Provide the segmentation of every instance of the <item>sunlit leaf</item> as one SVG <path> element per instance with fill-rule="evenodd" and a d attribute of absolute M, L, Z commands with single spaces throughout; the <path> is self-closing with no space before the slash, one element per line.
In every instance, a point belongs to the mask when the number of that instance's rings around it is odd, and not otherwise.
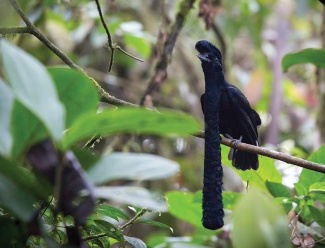
<path fill-rule="evenodd" d="M 315 183 L 321 182 L 325 182 L 325 174 L 323 173 L 314 171 L 307 169 L 304 168 L 301 173 L 299 179 L 298 183 L 295 184 L 295 187 L 299 195 L 306 195 L 311 185 Z M 325 145 L 323 145 L 308 158 L 308 160 L 314 162 L 324 164 L 325 162 Z"/>
<path fill-rule="evenodd" d="M 259 166 L 258 170 L 249 170 L 245 171 L 239 170 L 235 168 L 231 165 L 231 161 L 228 160 L 228 153 L 230 148 L 222 145 L 221 147 L 222 153 L 222 163 L 230 167 L 238 173 L 241 178 L 245 181 L 247 181 L 249 185 L 254 186 L 256 186 L 262 189 L 267 190 L 265 183 L 268 181 L 281 183 L 282 179 L 282 177 L 278 170 L 276 168 L 274 164 L 274 160 L 270 158 L 263 156 L 259 156 Z"/>
<path fill-rule="evenodd" d="M 290 247 L 289 231 L 288 227 L 287 218 L 280 206 L 275 204 L 262 193 L 256 190 L 249 190 L 248 194 L 242 197 L 235 208 L 233 214 L 233 222 L 232 241 L 234 248 L 245 247 L 255 248 L 266 247 L 271 248 L 286 247 Z"/>
<path fill-rule="evenodd" d="M 0 42 L 1 46 L 3 64 L 8 81 L 16 98 L 40 119 L 46 126 L 52 136 L 56 141 L 60 140 L 64 129 L 65 115 L 65 111 L 63 106 L 59 99 L 55 86 L 50 76 L 43 65 L 29 54 L 17 47 L 2 39 Z"/>
<path fill-rule="evenodd" d="M 317 66 L 321 67 L 325 67 L 325 49 L 321 49 L 310 48 L 302 50 L 295 52 L 289 53 L 284 56 L 282 60 L 282 69 L 284 72 L 288 70 L 288 68 L 294 65 L 304 63 L 311 63 Z"/>
<path fill-rule="evenodd" d="M 202 228 L 201 220 L 202 218 L 202 203 L 200 202 L 194 202 L 193 200 L 194 194 L 189 192 L 175 191 L 170 191 L 165 194 L 166 196 L 169 208 L 169 212 L 176 217 L 180 219 L 188 222 L 197 227 Z"/>
<path fill-rule="evenodd" d="M 310 192 L 319 193 L 325 194 L 325 182 L 319 182 L 312 184 L 309 188 L 309 190 Z"/>
<path fill-rule="evenodd" d="M 84 113 L 91 112 L 96 112 L 98 104 L 98 94 L 96 89 L 94 85 L 89 78 L 82 73 L 78 71 L 72 69 L 66 68 L 48 68 L 48 71 L 52 77 L 57 88 L 60 100 L 64 104 L 66 111 L 66 127 L 70 127 L 74 120 Z"/>
<path fill-rule="evenodd" d="M 115 186 L 116 187 L 96 187 L 95 192 L 96 197 L 122 203 L 136 206 L 150 210 L 156 211 L 160 211 L 162 212 L 167 211 L 167 205 L 165 199 L 163 195 L 156 195 L 148 191 L 147 189 L 139 187 Z"/>
<path fill-rule="evenodd" d="M 173 134 L 184 135 L 194 133 L 199 129 L 199 124 L 196 119 L 183 113 L 165 110 L 160 113 L 153 111 L 146 110 L 142 108 L 125 108 L 113 109 L 108 109 L 98 114 L 92 113 L 86 114 L 74 122 L 70 130 L 66 134 L 63 140 L 63 146 L 66 148 L 76 142 L 84 139 L 93 137 L 95 135 L 105 135 L 126 132 L 136 132 L 150 134 L 162 135 Z"/>
<path fill-rule="evenodd" d="M 104 183 L 112 180 L 119 179 L 142 180 L 151 180 L 164 178 L 174 174 L 179 171 L 179 167 L 178 163 L 156 155 L 148 154 L 126 153 L 112 153 L 105 156 L 98 161 L 94 167 L 92 167 L 88 174 L 91 181 L 96 184 Z"/>

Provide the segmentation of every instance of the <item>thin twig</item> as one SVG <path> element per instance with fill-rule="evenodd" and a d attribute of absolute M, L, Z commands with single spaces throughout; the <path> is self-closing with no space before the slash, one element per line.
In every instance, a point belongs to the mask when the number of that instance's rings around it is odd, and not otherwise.
<path fill-rule="evenodd" d="M 99 5 L 99 0 L 95 0 L 97 8 L 99 13 L 100 19 L 107 35 L 108 45 L 109 46 L 105 46 L 111 51 L 110 64 L 109 62 L 108 72 L 110 72 L 112 68 L 114 57 L 114 53 L 116 49 L 122 52 L 128 56 L 132 58 L 141 62 L 143 62 L 145 61 L 132 55 L 123 50 L 121 47 L 112 42 L 112 38 L 108 28 L 105 21 L 102 13 L 100 3 Z"/>
<path fill-rule="evenodd" d="M 146 209 L 141 209 L 138 213 L 127 222 L 119 228 L 121 230 L 131 225 L 132 225 L 141 218 L 144 214 L 148 212 L 148 210 Z"/>
<path fill-rule="evenodd" d="M 33 35 L 41 41 L 45 45 L 65 63 L 71 68 L 78 70 L 88 77 L 92 81 L 96 87 L 101 97 L 101 101 L 107 103 L 118 106 L 127 106 L 136 107 L 137 105 L 118 99 L 112 96 L 108 93 L 99 85 L 97 81 L 90 77 L 84 72 L 82 68 L 77 65 L 49 40 L 33 25 L 24 13 L 18 4 L 16 0 L 7 0 L 24 21 L 27 27 L 25 27 L 0 28 L 0 34 L 4 35 L 9 34 L 17 34 L 28 33 Z"/>
<path fill-rule="evenodd" d="M 224 137 L 222 137 L 221 143 L 229 147 L 235 148 L 239 150 L 245 151 L 261 155 L 285 162 L 291 164 L 296 165 L 300 167 L 320 172 L 325 173 L 325 165 L 309 161 L 299 158 L 286 154 L 268 149 L 263 147 L 259 147 L 252 145 L 240 142 L 238 143 L 232 142 L 232 140 Z M 204 138 L 204 132 L 200 130 L 200 134 L 194 135 L 201 138 Z"/>

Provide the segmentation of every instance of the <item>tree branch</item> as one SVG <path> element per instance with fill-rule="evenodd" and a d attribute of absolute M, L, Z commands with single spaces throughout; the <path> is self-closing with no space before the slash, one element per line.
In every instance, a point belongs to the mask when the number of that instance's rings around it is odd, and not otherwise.
<path fill-rule="evenodd" d="M 66 55 L 56 46 L 41 33 L 30 21 L 24 13 L 18 4 L 16 0 L 7 0 L 24 21 L 27 27 L 18 27 L 4 28 L 0 28 L 0 34 L 4 35 L 9 34 L 19 34 L 28 33 L 34 35 L 38 39 L 45 45 L 65 63 L 71 68 L 75 69 L 81 72 L 89 78 L 93 83 L 96 87 L 100 95 L 101 101 L 107 103 L 118 106 L 127 106 L 136 107 L 137 105 L 118 99 L 108 93 L 100 86 L 96 80 L 90 77 L 86 74 L 82 68 L 77 65 Z"/>
<path fill-rule="evenodd" d="M 238 143 L 233 142 L 232 140 L 224 137 L 222 137 L 221 143 L 224 145 L 240 150 L 257 154 L 268 157 L 285 162 L 291 164 L 304 168 L 320 172 L 325 173 L 325 165 L 313 162 L 299 158 L 286 154 L 268 149 L 263 147 L 259 147 L 244 143 L 240 142 Z M 204 131 L 200 131 L 200 133 L 194 136 L 201 138 L 205 138 Z"/>

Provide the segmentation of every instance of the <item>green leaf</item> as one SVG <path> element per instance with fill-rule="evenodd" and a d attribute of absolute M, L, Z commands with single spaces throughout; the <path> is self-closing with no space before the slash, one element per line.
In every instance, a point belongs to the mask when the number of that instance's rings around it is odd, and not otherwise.
<path fill-rule="evenodd" d="M 169 226 L 163 223 L 151 220 L 145 220 L 141 219 L 137 222 L 146 224 L 159 227 L 169 229 L 173 234 L 173 229 Z"/>
<path fill-rule="evenodd" d="M 51 191 L 51 187 L 47 181 L 42 179 L 38 177 L 28 170 L 20 166 L 17 166 L 11 162 L 4 158 L 0 156 L 0 174 L 1 174 L 21 188 L 27 191 L 31 194 L 38 197 L 38 198 L 47 199 L 47 198 Z"/>
<path fill-rule="evenodd" d="M 83 169 L 86 170 L 90 170 L 99 160 L 100 159 L 99 156 L 93 153 L 89 150 L 78 148 L 74 148 L 73 151 L 78 160 L 81 164 Z"/>
<path fill-rule="evenodd" d="M 7 216 L 0 216 L 0 247 L 24 247 L 26 244 L 27 235 L 24 235 L 23 230 L 20 225 L 16 225 L 18 224 L 14 222 L 16 221 L 12 219 Z"/>
<path fill-rule="evenodd" d="M 290 247 L 289 230 L 287 227 L 287 218 L 281 208 L 266 197 L 262 192 L 255 190 L 249 190 L 248 194 L 243 196 L 239 201 L 234 210 L 233 215 L 233 223 L 232 240 L 234 248 L 245 247 L 255 248 L 266 247 L 271 248 L 286 247 Z"/>
<path fill-rule="evenodd" d="M 0 205 L 4 206 L 9 209 L 23 221 L 27 222 L 31 220 L 37 210 L 32 205 L 37 201 L 32 195 L 27 193 L 24 189 L 20 187 L 10 180 L 7 179 L 4 175 L 0 174 Z"/>
<path fill-rule="evenodd" d="M 304 168 L 301 173 L 299 179 L 298 183 L 295 184 L 295 187 L 299 195 L 307 195 L 309 189 L 312 184 L 319 182 L 325 182 L 325 174 L 323 173 L 314 171 L 307 169 Z M 325 162 L 325 145 L 323 145 L 308 158 L 308 160 L 314 162 L 324 164 Z"/>
<path fill-rule="evenodd" d="M 313 206 L 308 206 L 309 209 L 313 219 L 320 225 L 324 227 L 325 227 L 325 213 L 323 208 L 322 210 L 317 208 Z"/>
<path fill-rule="evenodd" d="M 133 246 L 133 247 L 138 248 L 147 248 L 146 244 L 140 239 L 132 237 L 131 237 L 124 235 L 125 240 Z"/>
<path fill-rule="evenodd" d="M 285 197 L 290 198 L 291 196 L 290 192 L 289 192 L 287 187 L 280 183 L 276 182 L 272 182 L 266 181 L 266 186 L 268 190 L 272 195 L 272 196 L 277 197 Z"/>
<path fill-rule="evenodd" d="M 48 68 L 48 71 L 52 77 L 57 88 L 60 100 L 64 104 L 66 111 L 66 128 L 70 127 L 75 120 L 76 119 L 83 114 L 89 112 L 96 112 L 98 105 L 98 101 L 99 99 L 97 91 L 93 83 L 89 78 L 79 71 L 67 68 Z"/>
<path fill-rule="evenodd" d="M 112 224 L 106 221 L 102 220 L 94 220 L 94 221 L 96 224 L 101 226 L 105 228 L 105 232 L 108 236 L 117 240 L 121 242 L 125 241 L 125 240 L 121 231 L 116 227 Z"/>
<path fill-rule="evenodd" d="M 225 209 L 229 209 L 232 210 L 237 202 L 240 198 L 243 195 L 240 193 L 228 191 L 223 191 L 222 194 L 223 204 Z M 202 191 L 200 190 L 195 193 L 193 197 L 193 202 L 202 204 Z"/>
<path fill-rule="evenodd" d="M 304 63 L 311 63 L 317 66 L 321 67 L 325 67 L 325 49 L 321 49 L 310 48 L 302 50 L 295 52 L 289 53 L 284 56 L 282 60 L 282 69 L 285 73 L 288 69 L 288 68 L 294 65 Z"/>
<path fill-rule="evenodd" d="M 31 111 L 39 117 L 46 126 L 54 139 L 56 141 L 60 140 L 64 129 L 65 115 L 65 111 L 63 106 L 59 100 L 57 92 L 52 80 L 45 68 L 40 62 L 19 48 L 2 39 L 0 42 L 2 54 L 2 58 L 6 76 L 11 86 L 15 97 Z"/>
<path fill-rule="evenodd" d="M 125 43 L 129 46 L 133 46 L 137 51 L 140 54 L 144 57 L 147 58 L 150 54 L 151 47 L 150 46 L 148 43 L 146 38 L 135 35 L 128 33 L 127 33 L 123 35 L 123 36 Z"/>
<path fill-rule="evenodd" d="M 99 184 L 111 181 L 117 179 L 144 180 L 151 180 L 164 178 L 173 175 L 179 171 L 179 165 L 175 162 L 156 155 L 148 154 L 126 153 L 111 153 L 101 158 L 99 162 L 93 167 L 91 169 L 88 173 L 90 180 L 95 184 Z"/>
<path fill-rule="evenodd" d="M 0 154 L 5 155 L 3 156 L 9 157 L 10 153 L 11 153 L 12 143 L 13 143 L 10 128 L 10 123 L 13 106 L 14 101 L 14 97 L 12 93 L 10 88 L 0 79 L 0 97 L 1 101 L 0 108 Z"/>
<path fill-rule="evenodd" d="M 312 184 L 309 188 L 309 192 L 320 193 L 325 194 L 325 182 L 319 182 Z"/>
<path fill-rule="evenodd" d="M 267 188 L 265 184 L 267 180 L 268 181 L 269 181 L 281 183 L 282 179 L 282 177 L 278 170 L 276 168 L 274 164 L 274 160 L 270 158 L 263 156 L 259 156 L 259 169 L 257 170 L 249 170 L 245 171 L 239 170 L 235 168 L 231 165 L 231 161 L 227 159 L 229 151 L 230 148 L 222 145 L 221 147 L 222 153 L 222 163 L 228 166 L 237 172 L 241 178 L 245 181 L 248 181 L 249 185 L 254 186 L 256 186 L 266 191 L 267 191 Z"/>
<path fill-rule="evenodd" d="M 202 228 L 201 220 L 202 216 L 202 206 L 201 208 L 202 203 L 200 202 L 194 202 L 193 200 L 194 194 L 189 192 L 175 191 L 170 191 L 165 194 L 166 196 L 169 208 L 169 212 L 174 216 L 180 219 L 188 222 L 197 227 Z"/>
<path fill-rule="evenodd" d="M 106 204 L 100 204 L 96 210 L 96 212 L 97 212 L 105 216 L 107 216 L 116 220 L 117 221 L 118 221 L 120 217 L 121 219 L 126 220 L 130 218 L 122 211 L 121 210 L 114 207 L 110 205 Z"/>
<path fill-rule="evenodd" d="M 11 129 L 13 140 L 13 145 L 11 154 L 11 158 L 16 160 L 21 155 L 26 152 L 29 147 L 39 141 L 47 137 L 48 134 L 44 125 L 32 112 L 19 102 L 15 100 L 12 113 L 11 122 Z"/>
<path fill-rule="evenodd" d="M 243 194 L 241 194 L 236 192 L 224 191 L 222 192 L 223 204 L 225 209 L 229 209 L 232 210 L 240 198 Z"/>
<path fill-rule="evenodd" d="M 84 115 L 75 122 L 65 136 L 63 140 L 64 149 L 70 146 L 75 142 L 98 135 L 105 135 L 126 132 L 137 132 L 149 134 L 162 135 L 173 134 L 184 135 L 194 133 L 199 129 L 199 124 L 196 119 L 183 113 L 165 110 L 159 113 L 141 108 L 130 108 L 122 107 L 118 109 L 108 109 L 98 114 L 92 113 Z"/>
<path fill-rule="evenodd" d="M 164 212 L 167 211 L 167 205 L 163 195 L 156 195 L 150 192 L 146 188 L 136 187 L 119 186 L 113 187 L 96 187 L 95 191 L 95 195 L 99 198 L 110 200 L 121 203 L 132 205 L 151 210 Z"/>

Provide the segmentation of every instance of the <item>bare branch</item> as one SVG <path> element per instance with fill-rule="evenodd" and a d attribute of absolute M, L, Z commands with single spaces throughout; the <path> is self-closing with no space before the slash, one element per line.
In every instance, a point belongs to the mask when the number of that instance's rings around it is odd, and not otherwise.
<path fill-rule="evenodd" d="M 263 147 L 259 147 L 240 142 L 235 144 L 232 140 L 224 137 L 222 137 L 221 143 L 224 145 L 244 151 L 253 153 L 268 157 L 285 162 L 291 164 L 304 168 L 320 172 L 325 173 L 325 165 L 313 162 L 299 158 L 286 154 L 268 149 Z M 204 131 L 200 131 L 200 133 L 194 136 L 204 138 Z"/>
<path fill-rule="evenodd" d="M 107 35 L 108 42 L 108 46 L 105 46 L 111 51 L 110 64 L 109 62 L 108 72 L 110 72 L 112 68 L 114 57 L 114 53 L 116 49 L 122 52 L 128 56 L 132 58 L 141 62 L 144 62 L 144 60 L 138 58 L 128 53 L 114 43 L 112 42 L 112 38 L 110 33 L 103 16 L 99 2 L 99 0 L 95 0 L 101 21 Z"/>

